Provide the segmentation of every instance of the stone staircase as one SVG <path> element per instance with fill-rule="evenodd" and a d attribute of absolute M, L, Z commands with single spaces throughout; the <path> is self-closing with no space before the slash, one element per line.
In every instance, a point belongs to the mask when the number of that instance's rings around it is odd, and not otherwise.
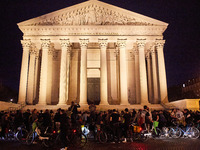
<path fill-rule="evenodd" d="M 161 104 L 164 108 L 165 109 L 169 110 L 172 109 L 176 108 L 175 105 L 172 104 L 168 102 L 169 103 L 165 103 L 161 102 Z"/>
<path fill-rule="evenodd" d="M 18 106 L 16 107 L 10 107 L 9 106 L 8 111 L 13 111 L 22 110 L 26 105 L 26 103 L 18 103 Z"/>
<path fill-rule="evenodd" d="M 7 111 L 5 112 L 12 111 L 21 110 L 27 105 L 24 103 L 18 103 L 18 104 L 7 102 L 0 102 L 0 110 L 3 111 Z"/>

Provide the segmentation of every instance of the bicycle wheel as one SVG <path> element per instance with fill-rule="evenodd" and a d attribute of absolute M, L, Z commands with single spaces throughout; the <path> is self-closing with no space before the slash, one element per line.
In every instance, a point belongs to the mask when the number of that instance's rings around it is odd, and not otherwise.
<path fill-rule="evenodd" d="M 163 127 L 161 131 L 161 136 L 164 137 L 169 137 L 169 128 L 165 127 Z"/>
<path fill-rule="evenodd" d="M 169 133 L 169 135 L 173 138 L 180 138 L 182 134 L 182 132 L 180 128 L 178 127 L 174 128 L 170 128 Z"/>
<path fill-rule="evenodd" d="M 46 148 L 49 148 L 54 146 L 54 142 L 55 138 L 53 136 L 49 136 L 49 139 L 48 140 L 46 139 L 43 140 L 42 143 Z"/>
<path fill-rule="evenodd" d="M 29 132 L 27 138 L 26 139 L 26 143 L 27 145 L 31 145 L 33 142 L 35 138 L 35 134 L 34 136 L 35 132 Z"/>
<path fill-rule="evenodd" d="M 144 133 L 140 133 L 139 135 L 139 139 L 143 142 L 147 141 L 149 138 L 149 137 L 144 135 Z"/>
<path fill-rule="evenodd" d="M 199 136 L 199 130 L 195 127 L 190 127 L 189 132 L 189 137 L 193 139 L 197 139 Z"/>
<path fill-rule="evenodd" d="M 49 138 L 47 139 L 42 140 L 42 144 L 46 147 L 48 148 L 53 146 L 54 144 L 55 139 L 56 137 L 53 133 L 53 129 L 50 125 L 49 127 L 47 127 L 44 133 L 44 137 L 45 137 Z"/>
<path fill-rule="evenodd" d="M 28 131 L 25 129 L 23 128 L 16 133 L 16 137 L 19 142 L 23 144 L 26 144 L 26 140 L 28 135 Z"/>
<path fill-rule="evenodd" d="M 74 146 L 77 148 L 81 148 L 85 146 L 87 142 L 87 139 L 85 135 L 81 132 L 81 133 L 72 134 L 71 139 L 71 141 L 70 141 L 73 145 Z"/>
<path fill-rule="evenodd" d="M 155 138 L 159 138 L 161 135 L 161 130 L 158 128 L 157 127 L 155 132 L 154 128 L 152 132 L 152 137 Z"/>
<path fill-rule="evenodd" d="M 105 132 L 101 131 L 98 133 L 98 139 L 100 143 L 106 143 L 108 139 L 107 138 L 107 134 Z"/>

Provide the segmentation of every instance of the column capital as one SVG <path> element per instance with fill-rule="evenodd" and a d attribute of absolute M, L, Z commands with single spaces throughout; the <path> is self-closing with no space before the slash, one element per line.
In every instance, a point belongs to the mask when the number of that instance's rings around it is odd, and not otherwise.
<path fill-rule="evenodd" d="M 39 59 L 40 55 L 39 51 L 35 51 L 36 60 L 37 59 Z"/>
<path fill-rule="evenodd" d="M 156 39 L 155 44 L 157 48 L 163 48 L 165 43 L 165 40 L 162 40 Z"/>
<path fill-rule="evenodd" d="M 149 49 L 149 51 L 151 54 L 155 54 L 156 53 L 155 46 L 156 45 L 151 45 Z"/>
<path fill-rule="evenodd" d="M 139 50 L 138 49 L 134 49 L 134 53 L 135 55 L 139 55 Z"/>
<path fill-rule="evenodd" d="M 30 55 L 35 55 L 36 54 L 36 50 L 32 49 L 30 51 Z"/>
<path fill-rule="evenodd" d="M 145 55 L 146 58 L 149 59 L 151 58 L 150 53 L 152 51 L 148 50 L 147 51 Z"/>
<path fill-rule="evenodd" d="M 126 43 L 127 39 L 117 39 L 117 46 L 120 48 L 125 48 L 126 47 Z"/>
<path fill-rule="evenodd" d="M 68 39 L 60 39 L 61 48 L 68 48 L 70 45 L 70 40 Z"/>
<path fill-rule="evenodd" d="M 140 48 L 144 48 L 144 47 L 146 43 L 146 39 L 137 39 L 136 44 L 137 42 L 137 47 Z"/>
<path fill-rule="evenodd" d="M 51 43 L 50 39 L 41 39 L 41 44 L 42 48 L 50 48 L 50 45 Z"/>
<path fill-rule="evenodd" d="M 29 39 L 23 39 L 25 40 L 21 40 L 22 47 L 25 48 L 30 48 L 31 46 L 31 40 Z"/>
<path fill-rule="evenodd" d="M 115 52 L 115 56 L 118 57 L 119 55 L 119 50 L 120 49 L 116 48 L 114 54 Z"/>
<path fill-rule="evenodd" d="M 98 39 L 98 42 L 100 46 L 100 48 L 107 48 L 108 43 L 108 39 Z"/>
<path fill-rule="evenodd" d="M 88 42 L 89 44 L 89 39 L 79 39 L 80 43 L 80 47 L 83 48 L 87 48 Z"/>
<path fill-rule="evenodd" d="M 50 48 L 48 51 L 48 55 L 53 55 L 53 50 L 54 52 L 53 48 Z"/>

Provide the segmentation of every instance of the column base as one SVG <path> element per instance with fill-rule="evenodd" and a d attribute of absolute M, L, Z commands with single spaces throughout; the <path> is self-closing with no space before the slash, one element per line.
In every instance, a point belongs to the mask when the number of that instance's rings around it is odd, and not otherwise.
<path fill-rule="evenodd" d="M 145 105 L 148 106 L 152 104 L 148 102 L 149 103 L 140 103 L 140 105 L 144 105 L 143 106 Z"/>
<path fill-rule="evenodd" d="M 102 103 L 98 104 L 101 106 L 105 105 L 106 106 L 110 104 L 108 103 Z"/>
<path fill-rule="evenodd" d="M 84 103 L 79 103 L 80 106 L 88 106 L 90 104 Z"/>
<path fill-rule="evenodd" d="M 45 104 L 36 104 L 36 106 L 46 106 L 48 104 L 43 103 Z"/>
<path fill-rule="evenodd" d="M 67 106 L 67 104 L 64 104 L 60 103 L 62 104 L 58 104 L 56 105 L 62 107 L 63 106 Z"/>
<path fill-rule="evenodd" d="M 122 106 L 127 106 L 125 105 L 129 106 L 131 104 L 128 103 L 126 104 L 119 104 Z"/>

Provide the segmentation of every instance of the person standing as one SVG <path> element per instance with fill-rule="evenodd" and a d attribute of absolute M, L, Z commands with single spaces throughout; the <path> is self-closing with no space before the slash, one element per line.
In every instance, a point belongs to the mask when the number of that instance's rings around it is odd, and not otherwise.
<path fill-rule="evenodd" d="M 179 109 L 177 109 L 176 116 L 176 118 L 179 120 L 177 120 L 180 125 L 183 125 L 185 117 L 184 116 L 183 112 Z"/>
<path fill-rule="evenodd" d="M 62 108 L 60 111 L 60 129 L 61 139 L 62 145 L 60 146 L 64 147 L 60 149 L 66 150 L 68 146 L 67 140 L 66 137 L 68 135 L 68 131 L 70 126 L 69 121 L 69 119 L 66 114 L 64 110 Z"/>
<path fill-rule="evenodd" d="M 70 109 L 71 113 L 71 120 L 74 125 L 76 122 L 77 115 L 78 113 L 78 109 L 76 108 L 80 108 L 80 105 L 79 104 L 75 104 L 73 100 L 71 103 Z"/>
<path fill-rule="evenodd" d="M 128 133 L 130 122 L 131 124 L 131 115 L 128 110 L 128 108 L 126 108 L 123 116 L 124 120 L 123 126 L 124 132 L 125 133 L 123 133 L 125 138 L 124 139 L 123 143 L 126 143 L 127 141 L 128 135 L 127 131 Z"/>
<path fill-rule="evenodd" d="M 93 121 L 95 121 L 96 117 L 96 107 L 93 102 L 92 102 L 89 107 L 90 115 L 90 119 Z"/>
<path fill-rule="evenodd" d="M 113 129 L 113 134 L 115 138 L 116 136 L 117 140 L 116 142 L 120 142 L 120 134 L 119 127 L 119 123 L 121 120 L 119 113 L 116 113 L 118 112 L 114 109 L 113 108 L 113 112 L 110 117 L 110 121 L 112 129 Z"/>
<path fill-rule="evenodd" d="M 31 115 L 30 110 L 31 109 L 27 109 L 27 110 L 23 115 L 24 123 L 26 127 L 27 130 L 30 131 L 30 120 L 29 119 Z"/>
<path fill-rule="evenodd" d="M 144 108 L 142 112 L 141 113 L 142 123 L 141 121 L 141 126 L 143 130 L 148 129 L 148 125 L 150 121 L 150 115 L 148 111 L 148 107 L 145 105 L 144 104 Z"/>

